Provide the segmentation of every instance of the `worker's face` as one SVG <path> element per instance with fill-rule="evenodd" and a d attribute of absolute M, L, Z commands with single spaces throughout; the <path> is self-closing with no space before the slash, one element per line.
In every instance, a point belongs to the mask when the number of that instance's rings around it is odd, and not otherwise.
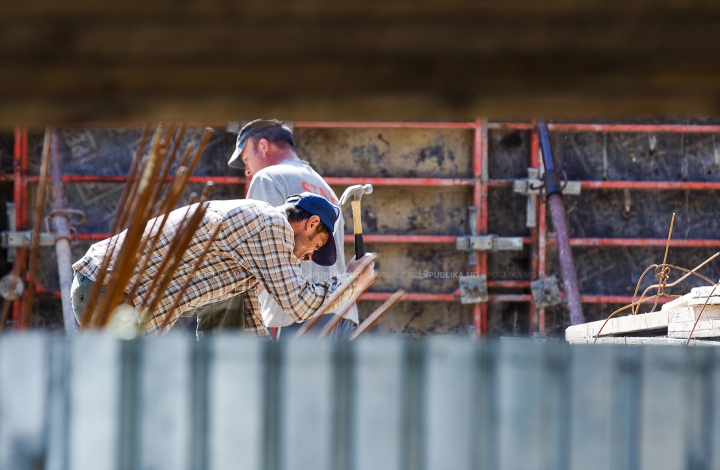
<path fill-rule="evenodd" d="M 251 179 L 255 173 L 267 166 L 265 155 L 267 152 L 269 144 L 267 140 L 263 139 L 257 141 L 251 137 L 250 137 L 243 150 L 241 157 L 245 165 L 245 175 Z"/>
<path fill-rule="evenodd" d="M 313 253 L 323 247 L 329 241 L 329 235 L 326 233 L 317 233 L 317 228 L 320 222 L 318 216 L 313 216 L 302 224 L 302 228 L 295 230 L 295 245 L 293 251 L 296 257 L 302 261 L 311 261 Z"/>

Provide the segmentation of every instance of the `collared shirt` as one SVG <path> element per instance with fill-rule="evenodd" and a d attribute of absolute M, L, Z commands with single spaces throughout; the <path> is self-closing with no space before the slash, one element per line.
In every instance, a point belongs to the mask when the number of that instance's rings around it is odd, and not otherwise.
<path fill-rule="evenodd" d="M 251 200 L 210 201 L 205 215 L 149 322 L 148 333 L 162 333 L 170 329 L 183 312 L 227 299 L 245 293 L 246 314 L 245 327 L 252 335 L 268 336 L 261 317 L 255 288 L 259 282 L 289 315 L 298 323 L 307 320 L 322 306 L 344 277 L 340 276 L 314 283 L 302 275 L 300 263 L 293 253 L 294 233 L 283 211 L 263 202 Z M 164 258 L 169 256 L 169 249 L 188 207 L 175 210 L 170 215 L 145 270 L 141 273 L 135 272 L 134 276 L 140 275 L 140 283 L 132 302 L 138 308 L 150 297 L 149 290 Z M 73 265 L 74 270 L 95 281 L 108 248 L 113 243 L 114 237 L 92 245 L 84 257 Z M 193 267 L 218 224 L 220 229 L 207 255 L 195 272 Z M 355 292 L 354 282 L 330 307 L 335 308 Z M 109 272 L 113 269 L 125 231 L 117 235 L 118 243 L 109 266 Z M 176 311 L 169 311 L 179 294 L 183 296 Z M 186 291 L 180 292 L 188 277 L 192 279 Z M 149 221 L 146 233 L 153 227 L 153 221 Z M 161 326 L 169 316 L 166 327 Z"/>

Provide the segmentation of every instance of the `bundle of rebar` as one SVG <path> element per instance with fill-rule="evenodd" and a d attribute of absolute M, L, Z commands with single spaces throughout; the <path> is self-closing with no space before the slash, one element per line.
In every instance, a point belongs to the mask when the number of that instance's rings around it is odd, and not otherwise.
<path fill-rule="evenodd" d="M 106 328 L 118 307 L 125 304 L 135 308 L 138 313 L 137 326 L 139 333 L 147 326 L 181 262 L 182 258 L 204 217 L 210 192 L 213 186 L 211 182 L 207 183 L 198 201 L 186 207 L 178 227 L 168 242 L 168 256 L 164 257 L 158 271 L 140 305 L 133 305 L 144 272 L 163 234 L 169 236 L 163 230 L 170 214 L 175 209 L 200 158 L 213 132 L 211 128 L 205 128 L 196 150 L 192 143 L 187 145 L 178 162 L 177 158 L 185 133 L 185 125 L 180 125 L 175 131 L 171 125 L 166 131 L 159 125 L 153 133 L 147 154 L 145 152 L 149 136 L 149 128 L 144 129 L 140 144 L 131 166 L 126 185 L 122 194 L 104 257 L 87 301 L 85 313 L 81 321 L 81 328 Z M 215 235 L 205 247 L 201 261 L 207 253 Z M 168 176 L 177 162 L 177 169 L 172 177 Z M 163 323 L 173 314 L 171 310 Z M 173 310 L 179 305 L 176 301 Z"/>

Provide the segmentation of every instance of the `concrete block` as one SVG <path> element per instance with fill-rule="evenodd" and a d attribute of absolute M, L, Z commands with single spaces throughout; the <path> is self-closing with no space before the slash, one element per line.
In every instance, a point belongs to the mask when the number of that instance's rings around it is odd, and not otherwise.
<path fill-rule="evenodd" d="M 575 340 L 583 338 L 593 338 L 600 331 L 602 336 L 614 335 L 635 332 L 667 328 L 668 322 L 668 311 L 662 311 L 611 318 L 603 328 L 604 320 L 587 323 L 588 324 L 572 326 L 566 329 L 566 341 Z"/>
<path fill-rule="evenodd" d="M 668 328 L 668 336 L 672 338 L 687 338 L 692 330 L 694 338 L 711 338 L 720 337 L 720 320 L 717 319 L 699 320 L 693 332 L 694 323 L 694 321 L 674 323 L 670 324 Z"/>

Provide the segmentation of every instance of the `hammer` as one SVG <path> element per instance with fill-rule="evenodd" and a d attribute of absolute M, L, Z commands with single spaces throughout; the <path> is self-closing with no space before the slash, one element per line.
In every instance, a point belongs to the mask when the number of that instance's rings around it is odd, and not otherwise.
<path fill-rule="evenodd" d="M 361 211 L 361 199 L 363 195 L 372 193 L 374 187 L 370 184 L 363 185 L 354 185 L 347 188 L 342 195 L 339 201 L 341 205 L 345 204 L 352 197 L 352 206 L 355 240 L 355 260 L 360 259 L 365 253 L 364 244 L 362 234 Z"/>

